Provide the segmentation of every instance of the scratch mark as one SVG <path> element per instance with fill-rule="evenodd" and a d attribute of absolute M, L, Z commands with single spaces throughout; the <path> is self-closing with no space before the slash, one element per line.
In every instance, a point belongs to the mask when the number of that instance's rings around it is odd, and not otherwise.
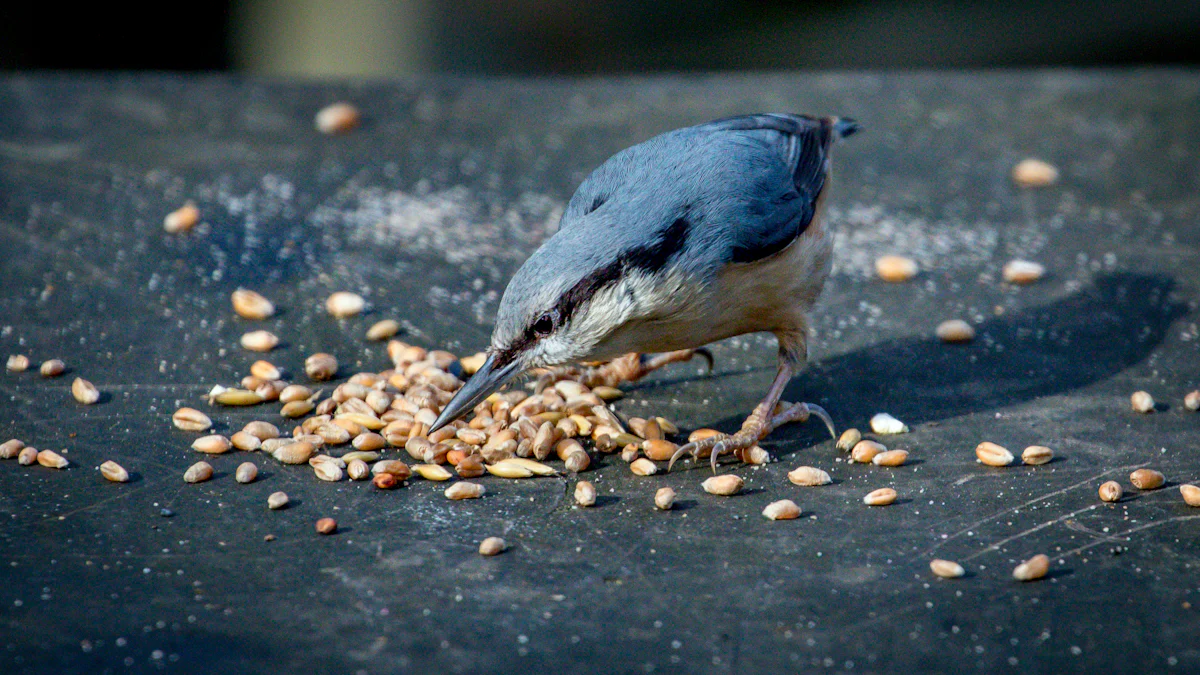
<path fill-rule="evenodd" d="M 992 543 L 983 549 L 969 556 L 963 558 L 963 561 L 969 561 L 998 549 L 1006 544 L 1023 538 L 1053 525 L 1081 514 L 1098 508 L 1100 504 L 1094 504 L 1042 523 L 1019 533 Z"/>
<path fill-rule="evenodd" d="M 1192 515 L 1188 516 L 1177 516 L 1135 527 L 1113 535 L 1113 537 L 1121 538 L 1125 541 L 1129 541 L 1129 535 L 1142 531 L 1172 523 L 1198 519 L 1200 519 L 1200 515 Z M 1069 556 L 1076 555 L 1096 546 L 1106 543 L 1110 543 L 1110 539 L 1106 539 L 1096 541 L 1060 554 L 1058 558 L 1065 558 Z"/>

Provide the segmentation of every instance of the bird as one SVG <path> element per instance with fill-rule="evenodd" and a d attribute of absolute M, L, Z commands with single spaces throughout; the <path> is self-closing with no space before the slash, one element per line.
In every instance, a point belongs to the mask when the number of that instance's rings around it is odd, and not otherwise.
<path fill-rule="evenodd" d="M 786 385 L 808 360 L 809 313 L 829 276 L 834 242 L 822 215 L 831 180 L 831 148 L 860 129 L 852 118 L 766 113 L 731 117 L 667 132 L 615 153 L 584 179 L 564 209 L 558 229 L 517 269 L 501 299 L 485 361 L 442 409 L 429 433 L 459 418 L 500 387 L 527 370 L 590 361 L 611 361 L 630 380 L 669 363 L 692 357 L 703 345 L 747 333 L 772 332 L 778 341 L 778 369 L 771 386 L 737 432 L 712 436 L 680 446 L 671 459 L 668 472 L 681 457 L 708 458 L 715 473 L 720 456 L 749 449 L 780 425 L 819 417 L 836 439 L 834 423 L 827 411 L 813 403 L 780 404 Z"/>

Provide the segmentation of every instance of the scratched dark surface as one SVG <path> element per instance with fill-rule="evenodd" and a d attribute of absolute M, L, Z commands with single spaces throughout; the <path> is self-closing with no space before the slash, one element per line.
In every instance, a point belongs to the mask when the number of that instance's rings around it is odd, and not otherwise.
<path fill-rule="evenodd" d="M 66 360 L 66 377 L 0 373 L 0 436 L 64 452 L 73 464 L 64 472 L 0 461 L 0 673 L 171 672 L 937 672 L 1200 671 L 1200 511 L 1182 503 L 1177 484 L 1200 479 L 1200 415 L 1183 409 L 1183 394 L 1200 386 L 1200 76 L 1179 71 L 959 75 L 774 75 L 618 80 L 454 80 L 308 85 L 203 77 L 4 76 L 0 88 L 0 352 Z M 262 461 L 258 483 L 238 486 L 231 477 L 244 452 L 215 457 L 216 479 L 185 486 L 180 474 L 198 458 L 168 416 L 218 383 L 232 384 L 256 357 L 237 348 L 239 334 L 262 323 L 285 341 L 270 359 L 294 373 L 312 350 L 333 351 L 343 373 L 386 368 L 386 355 L 361 335 L 378 318 L 405 319 L 407 340 L 469 353 L 483 346 L 504 281 L 548 231 L 580 178 L 612 152 L 668 128 L 760 109 L 854 115 L 867 130 L 838 149 L 830 209 L 839 244 L 835 270 L 814 318 L 813 367 L 789 387 L 787 399 L 820 402 L 843 428 L 888 410 L 913 428 L 886 443 L 912 451 L 913 463 L 896 469 L 846 464 L 816 424 L 784 428 L 764 444 L 780 461 L 743 474 L 748 491 L 727 500 L 700 492 L 700 469 L 637 479 L 613 456 L 588 473 L 603 497 L 595 509 L 572 508 L 568 480 L 485 481 L 485 499 L 451 503 L 426 481 L 384 494 L 363 483 L 319 484 L 309 470 Z M 623 413 L 661 412 L 685 427 L 735 428 L 764 390 L 775 368 L 772 342 L 755 336 L 718 345 L 712 377 L 687 364 L 655 375 L 615 406 Z M 972 448 L 984 439 L 1013 449 L 1045 443 L 1058 455 L 1048 466 L 993 469 L 975 463 Z M 320 136 L 310 122 L 318 107 L 341 98 L 360 104 L 364 126 L 343 137 Z M 1007 171 L 1024 156 L 1039 156 L 1061 167 L 1060 184 L 1033 192 L 1013 187 Z M 926 269 L 914 282 L 893 286 L 871 279 L 872 259 L 893 252 L 915 256 Z M 281 313 L 264 323 L 234 318 L 227 295 L 242 284 L 274 298 Z M 365 294 L 373 311 L 339 324 L 320 309 L 325 295 L 341 288 Z M 1050 271 L 1039 284 L 1018 288 L 1002 283 L 998 269 L 1014 256 L 1041 261 Z M 185 236 L 163 233 L 162 216 L 189 198 L 200 206 L 204 224 Z M 978 324 L 972 345 L 944 346 L 931 337 L 935 324 L 957 316 Z M 1015 563 L 1041 551 L 1053 558 L 1049 578 L 1021 585 L 1009 576 Z M 1132 490 L 1126 476 L 1138 465 L 1163 470 L 1169 485 L 1156 493 Z M 803 463 L 828 469 L 834 485 L 800 489 L 784 476 Z M 278 422 L 275 407 L 212 413 L 222 433 L 256 417 Z M 769 501 L 787 497 L 805 509 L 801 520 L 769 523 L 758 514 Z M 105 398 L 85 409 L 69 397 L 74 375 L 96 382 Z M 938 581 L 927 568 L 933 556 L 962 561 L 967 578 Z M 94 468 L 112 458 L 135 474 L 131 484 L 107 484 Z M 680 493 L 680 508 L 664 514 L 650 508 L 654 490 L 668 484 Z M 868 509 L 860 497 L 885 485 L 901 494 L 893 507 Z M 494 559 L 479 557 L 477 541 L 501 533 L 512 548 Z M 1130 412 L 1129 394 L 1148 389 L 1161 408 L 1149 416 Z M 1126 484 L 1126 499 L 1102 505 L 1095 488 L 1109 478 Z M 265 495 L 284 489 L 293 507 L 269 513 Z M 334 515 L 342 531 L 320 538 L 312 522 Z"/>

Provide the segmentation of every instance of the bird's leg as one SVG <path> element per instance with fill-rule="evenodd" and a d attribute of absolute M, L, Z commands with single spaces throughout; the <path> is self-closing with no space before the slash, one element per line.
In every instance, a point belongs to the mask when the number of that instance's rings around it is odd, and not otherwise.
<path fill-rule="evenodd" d="M 810 416 L 814 415 L 823 421 L 832 437 L 836 440 L 837 434 L 831 417 L 822 407 L 811 403 L 784 404 L 782 411 L 777 411 L 767 424 L 764 437 L 779 427 L 792 422 L 806 423 Z"/>
<path fill-rule="evenodd" d="M 698 355 L 705 358 L 711 371 L 713 364 L 712 354 L 705 349 L 687 349 L 651 355 L 647 357 L 639 353 L 627 354 L 598 367 L 588 369 L 583 376 L 583 383 L 590 388 L 601 386 L 617 386 L 622 383 L 636 381 L 657 370 L 672 363 L 688 361 Z"/>

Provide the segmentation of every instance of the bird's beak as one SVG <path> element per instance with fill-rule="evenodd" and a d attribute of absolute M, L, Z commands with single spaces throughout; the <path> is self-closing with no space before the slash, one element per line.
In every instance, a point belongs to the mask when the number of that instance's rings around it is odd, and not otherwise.
<path fill-rule="evenodd" d="M 489 355 L 485 361 L 448 403 L 429 430 L 431 434 L 470 411 L 481 401 L 505 384 L 514 375 L 519 371 L 520 359 L 513 359 L 507 363 L 498 366 L 497 357 L 494 353 Z"/>

